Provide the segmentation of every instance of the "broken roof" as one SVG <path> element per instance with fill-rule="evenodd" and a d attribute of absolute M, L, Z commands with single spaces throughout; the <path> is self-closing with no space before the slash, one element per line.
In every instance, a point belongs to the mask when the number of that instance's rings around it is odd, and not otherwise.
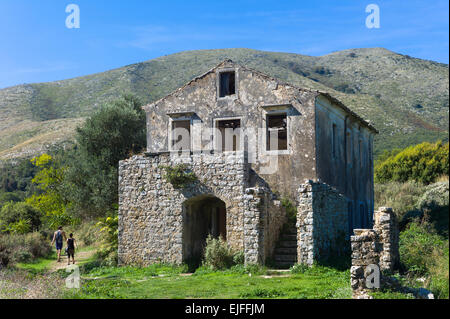
<path fill-rule="evenodd" d="M 374 126 L 343 104 L 341 101 L 334 97 L 328 92 L 315 89 L 305 88 L 297 86 L 292 84 L 270 76 L 257 70 L 252 69 L 242 65 L 235 62 L 230 59 L 225 59 L 215 66 L 207 71 L 200 75 L 195 77 L 184 85 L 180 87 L 171 93 L 160 99 L 156 101 L 143 106 L 143 110 L 147 110 L 154 106 L 163 101 L 167 98 L 181 91 L 185 88 L 198 80 L 202 79 L 207 75 L 226 64 L 232 64 L 246 70 L 254 73 L 271 81 L 277 82 L 277 84 L 292 87 L 301 91 L 317 93 L 319 97 L 322 96 L 328 99 L 339 107 L 351 116 L 358 121 L 364 126 L 376 133 L 380 133 Z"/>

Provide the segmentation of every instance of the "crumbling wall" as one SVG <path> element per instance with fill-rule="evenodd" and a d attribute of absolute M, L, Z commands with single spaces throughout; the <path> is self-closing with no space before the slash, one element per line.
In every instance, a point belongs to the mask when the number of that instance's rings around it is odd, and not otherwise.
<path fill-rule="evenodd" d="M 266 259 L 272 256 L 277 241 L 282 227 L 286 220 L 286 211 L 279 201 L 273 200 L 273 195 L 271 191 L 264 187 L 247 188 L 243 206 L 247 207 L 244 215 L 244 241 L 245 263 L 257 263 L 261 264 L 265 263 Z"/>
<path fill-rule="evenodd" d="M 352 261 L 351 274 L 351 283 L 354 298 L 369 298 L 367 290 L 375 287 L 368 287 L 367 282 L 368 275 L 372 274 L 379 269 L 380 280 L 378 288 L 382 288 L 383 283 L 389 282 L 381 277 L 383 272 L 391 272 L 397 267 L 399 259 L 399 253 L 398 246 L 399 242 L 397 221 L 394 213 L 391 208 L 381 207 L 374 215 L 374 225 L 373 229 L 354 229 L 354 236 L 351 236 Z"/>
<path fill-rule="evenodd" d="M 248 167 L 242 152 L 237 152 L 230 155 L 225 153 L 213 154 L 195 154 L 182 157 L 173 158 L 167 153 L 156 154 L 149 156 L 135 156 L 119 163 L 119 243 L 118 252 L 120 264 L 137 264 L 146 265 L 158 262 L 183 263 L 183 205 L 186 200 L 199 196 L 210 195 L 218 198 L 226 203 L 226 218 L 227 242 L 236 250 L 244 250 L 244 208 L 243 198 L 248 178 Z M 176 189 L 164 178 L 165 172 L 164 166 L 175 165 L 179 163 L 186 163 L 195 174 L 199 180 L 185 189 Z"/>
<path fill-rule="evenodd" d="M 297 225 L 297 244 L 298 262 L 303 264 L 312 265 L 314 261 L 344 254 L 350 248 L 348 239 L 349 235 L 347 203 L 347 199 L 335 189 L 326 184 L 309 180 L 300 186 L 298 190 Z"/>

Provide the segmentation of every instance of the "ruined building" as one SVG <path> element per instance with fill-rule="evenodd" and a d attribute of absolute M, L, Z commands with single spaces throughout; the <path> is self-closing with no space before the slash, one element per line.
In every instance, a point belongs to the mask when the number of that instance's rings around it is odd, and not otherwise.
<path fill-rule="evenodd" d="M 144 107 L 147 115 L 147 152 L 119 163 L 119 263 L 124 264 L 138 264 L 145 265 L 156 262 L 180 263 L 200 259 L 207 235 L 221 236 L 237 251 L 243 251 L 246 263 L 262 263 L 272 260 L 285 265 L 295 262 L 310 264 L 315 260 L 346 250 L 353 228 L 371 228 L 374 208 L 373 181 L 373 138 L 377 130 L 327 93 L 293 86 L 226 59 L 213 69 L 194 79 L 168 96 Z M 167 167 L 178 167 L 195 176 L 195 180 L 178 188 L 167 177 Z M 286 206 L 294 207 L 294 220 L 289 227 L 283 227 L 288 221 Z"/>

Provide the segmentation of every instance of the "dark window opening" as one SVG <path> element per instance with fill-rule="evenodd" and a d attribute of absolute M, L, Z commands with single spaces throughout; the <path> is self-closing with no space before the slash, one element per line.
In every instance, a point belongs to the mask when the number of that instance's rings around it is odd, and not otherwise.
<path fill-rule="evenodd" d="M 233 71 L 231 72 L 224 72 L 220 73 L 220 80 L 219 97 L 223 97 L 231 95 L 233 95 L 236 93 L 235 82 L 235 72 Z"/>
<path fill-rule="evenodd" d="M 219 130 L 220 134 L 221 143 L 220 148 L 223 151 L 236 151 L 240 150 L 240 130 L 241 124 L 239 118 L 234 120 L 222 120 L 217 122 L 217 129 Z"/>
<path fill-rule="evenodd" d="M 182 120 L 178 121 L 173 121 L 172 124 L 172 150 L 183 150 L 183 151 L 192 149 L 191 148 L 190 127 L 190 120 Z"/>
<path fill-rule="evenodd" d="M 287 150 L 287 116 L 285 113 L 280 115 L 267 115 L 267 151 L 274 150 Z M 275 143 L 277 143 L 277 147 L 270 145 Z"/>
<path fill-rule="evenodd" d="M 351 133 L 349 132 L 347 132 L 346 136 L 347 140 L 346 144 L 347 150 L 346 148 L 347 156 L 347 164 L 351 166 L 351 165 L 353 158 L 352 141 Z"/>
<path fill-rule="evenodd" d="M 333 124 L 332 127 L 332 154 L 333 158 L 336 158 L 336 154 L 337 134 L 337 128 L 336 124 Z"/>

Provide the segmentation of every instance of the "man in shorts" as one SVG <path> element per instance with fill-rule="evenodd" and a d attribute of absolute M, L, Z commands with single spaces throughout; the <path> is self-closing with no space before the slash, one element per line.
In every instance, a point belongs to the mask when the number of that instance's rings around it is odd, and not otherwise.
<path fill-rule="evenodd" d="M 56 232 L 55 232 L 53 237 L 52 244 L 55 243 L 55 245 L 57 253 L 57 262 L 60 262 L 61 251 L 63 246 L 63 241 L 65 241 L 67 240 L 65 232 L 64 233 L 63 228 L 61 225 Z"/>

